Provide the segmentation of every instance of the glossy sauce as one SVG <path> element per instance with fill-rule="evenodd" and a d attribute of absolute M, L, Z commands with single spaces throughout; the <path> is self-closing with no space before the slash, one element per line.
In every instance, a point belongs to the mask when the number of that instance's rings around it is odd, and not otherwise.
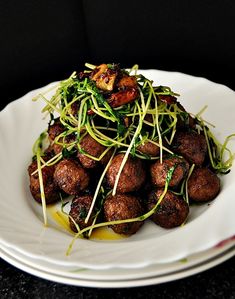
<path fill-rule="evenodd" d="M 63 213 L 55 208 L 57 207 L 49 206 L 51 207 L 47 207 L 48 214 L 49 214 L 51 219 L 61 228 L 65 230 L 71 234 L 75 235 L 75 232 L 72 231 L 70 227 L 68 216 Z M 93 240 L 118 240 L 126 238 L 126 236 L 118 234 L 117 234 L 107 227 L 101 227 L 93 230 L 90 239 Z"/>
<path fill-rule="evenodd" d="M 117 234 L 110 229 L 111 228 L 105 227 L 99 227 L 101 228 L 94 229 L 90 238 L 90 239 L 97 240 L 118 240 L 126 238 L 126 236 L 119 234 Z"/>
<path fill-rule="evenodd" d="M 51 206 L 49 207 L 47 207 L 47 209 L 48 213 L 55 223 L 61 228 L 62 228 L 71 234 L 76 234 L 71 230 L 68 218 L 65 214 L 55 208 L 56 207 Z"/>

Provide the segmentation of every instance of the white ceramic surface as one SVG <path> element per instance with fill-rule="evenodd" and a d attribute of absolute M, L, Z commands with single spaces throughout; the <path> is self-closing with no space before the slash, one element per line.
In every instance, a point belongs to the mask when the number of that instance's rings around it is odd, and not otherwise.
<path fill-rule="evenodd" d="M 0 246 L 11 248 L 20 253 L 31 258 L 60 265 L 82 267 L 93 269 L 128 268 L 137 268 L 144 267 L 154 264 L 173 262 L 195 253 L 209 249 L 220 241 L 235 234 L 234 200 L 235 186 L 234 182 L 235 176 L 234 165 L 231 172 L 222 178 L 222 189 L 218 197 L 209 205 L 198 206 L 191 209 L 187 224 L 180 228 L 169 230 L 161 229 L 148 221 L 137 234 L 129 238 L 113 241 L 77 240 L 70 255 L 66 257 L 65 253 L 72 238 L 68 232 L 59 230 L 52 219 L 50 227 L 45 228 L 42 223 L 41 209 L 38 204 L 34 202 L 30 194 L 28 186 L 27 167 L 30 163 L 32 146 L 36 138 L 47 126 L 48 119 L 44 119 L 40 112 L 44 104 L 42 101 L 32 102 L 32 97 L 56 84 L 56 82 L 49 86 L 29 93 L 22 98 L 8 105 L 0 114 L 0 138 L 1 142 L 0 153 Z M 168 85 L 176 92 L 181 93 L 180 101 L 188 111 L 196 113 L 207 104 L 208 108 L 204 114 L 204 118 L 215 125 L 214 133 L 221 142 L 228 135 L 235 132 L 234 114 L 235 108 L 235 92 L 224 86 L 211 82 L 206 79 L 194 77 L 180 73 L 149 70 L 140 72 L 154 81 L 158 85 Z M 235 139 L 229 145 L 233 152 L 235 151 Z"/>
<path fill-rule="evenodd" d="M 235 240 L 233 239 L 218 247 L 214 247 L 208 250 L 190 256 L 183 260 L 174 262 L 149 266 L 137 269 L 130 269 L 116 268 L 100 270 L 80 268 L 78 268 L 71 266 L 62 266 L 32 258 L 28 256 L 23 255 L 11 248 L 3 247 L 0 250 L 0 256 L 8 262 L 20 269 L 36 276 L 53 281 L 78 286 L 110 288 L 131 287 L 143 286 L 161 283 L 183 278 L 187 277 L 206 270 L 219 264 L 234 256 L 235 254 Z"/>

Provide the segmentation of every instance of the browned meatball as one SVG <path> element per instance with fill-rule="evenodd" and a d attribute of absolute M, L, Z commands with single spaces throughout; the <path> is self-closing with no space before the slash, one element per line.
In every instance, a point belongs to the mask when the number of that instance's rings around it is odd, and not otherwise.
<path fill-rule="evenodd" d="M 52 148 L 53 148 L 55 154 L 58 154 L 61 153 L 62 150 L 63 150 L 64 146 L 62 144 L 66 145 L 66 146 L 68 146 L 71 144 L 75 141 L 75 135 L 71 134 L 66 136 L 65 138 L 62 137 L 61 138 L 60 137 L 58 141 L 59 143 L 54 143 L 52 144 Z M 59 143 L 62 143 L 62 144 L 59 144 Z"/>
<path fill-rule="evenodd" d="M 88 154 L 97 158 L 98 158 L 106 149 L 107 148 L 99 143 L 88 134 L 80 141 L 80 145 L 82 149 L 83 150 Z M 78 152 L 77 156 L 84 168 L 93 168 L 97 166 L 98 165 L 98 161 L 94 160 L 79 152 Z M 111 156 L 111 151 L 109 150 L 107 154 L 101 159 L 100 163 L 104 164 L 108 162 L 108 161 Z"/>
<path fill-rule="evenodd" d="M 194 128 L 196 127 L 196 123 L 194 118 L 188 113 L 187 112 L 183 106 L 178 102 L 177 101 L 177 105 L 181 111 L 186 112 L 182 114 L 184 115 L 179 115 L 177 118 L 177 128 L 183 130 L 189 128 L 195 129 Z"/>
<path fill-rule="evenodd" d="M 189 213 L 189 207 L 187 203 L 180 197 L 176 195 L 170 191 L 167 191 L 167 192 L 162 200 L 155 213 L 151 216 L 151 220 L 157 224 L 158 225 L 164 228 L 173 228 L 178 226 L 185 222 L 186 219 Z M 148 210 L 149 210 L 153 209 L 163 192 L 163 189 L 158 189 L 157 191 L 153 191 L 150 195 L 148 199 L 147 206 Z"/>
<path fill-rule="evenodd" d="M 153 124 L 153 119 L 154 121 L 155 116 L 151 114 L 146 114 L 144 118 L 144 120 L 152 124 Z"/>
<path fill-rule="evenodd" d="M 59 119 L 56 119 L 53 124 L 48 126 L 48 134 L 50 143 L 52 143 L 55 139 L 58 136 L 65 131 L 65 129 L 63 125 L 61 123 Z"/>
<path fill-rule="evenodd" d="M 65 128 L 61 123 L 59 119 L 56 119 L 53 125 L 49 125 L 48 129 L 48 133 L 50 144 L 50 148 L 55 152 L 53 153 L 58 154 L 62 151 L 63 147 L 64 146 L 55 142 L 56 137 L 58 136 L 65 131 Z M 63 137 L 59 138 L 58 142 L 63 144 L 67 144 L 67 145 L 75 141 L 75 135 L 73 134 L 69 134 L 71 135 L 67 135 L 64 139 Z"/>
<path fill-rule="evenodd" d="M 54 176 L 54 180 L 63 191 L 68 194 L 73 195 L 77 194 L 78 192 L 83 190 L 88 186 L 89 182 L 89 177 L 87 173 L 82 167 L 76 160 L 68 159 L 64 159 L 58 163 L 55 170 Z"/>
<path fill-rule="evenodd" d="M 156 145 L 150 142 L 146 142 L 142 144 L 137 147 L 137 150 L 144 154 L 151 156 L 158 156 L 160 152 L 160 148 Z"/>
<path fill-rule="evenodd" d="M 172 145 L 176 152 L 180 154 L 187 160 L 191 163 L 193 163 L 197 165 L 202 165 L 205 159 L 205 158 L 207 151 L 207 145 L 205 137 L 196 133 L 192 131 L 193 132 L 180 132 L 176 133 Z"/>
<path fill-rule="evenodd" d="M 135 159 L 129 156 L 122 170 L 118 183 L 117 188 L 117 192 L 122 193 L 130 192 L 138 190 L 144 182 L 145 180 L 146 174 L 143 165 L 142 161 L 139 159 Z M 109 167 L 106 175 L 107 177 L 107 181 L 110 187 L 113 188 L 115 183 L 116 178 L 124 156 L 124 154 L 117 154 L 113 159 L 110 166 Z"/>
<path fill-rule="evenodd" d="M 162 164 L 158 161 L 151 165 L 150 170 L 153 185 L 157 187 L 164 187 L 165 185 L 167 176 L 169 171 L 171 167 L 175 167 L 172 177 L 169 183 L 170 188 L 171 187 L 175 187 L 179 185 L 182 180 L 186 177 L 189 169 L 189 163 L 183 158 L 173 156 L 162 160 Z"/>
<path fill-rule="evenodd" d="M 54 164 L 53 166 L 47 166 L 42 168 L 42 174 L 44 190 L 46 203 L 49 204 L 54 202 L 60 199 L 59 195 L 59 191 L 57 186 L 54 182 L 53 177 L 55 169 L 55 168 Z M 36 169 L 37 171 L 37 161 L 34 161 L 29 165 L 28 170 L 29 177 L 30 183 L 30 190 L 33 197 L 37 202 L 41 203 L 41 193 L 40 188 L 39 177 L 38 172 L 32 175 L 32 174 Z"/>
<path fill-rule="evenodd" d="M 110 222 L 111 221 L 130 219 L 138 217 L 142 215 L 143 211 L 142 207 L 139 201 L 136 197 L 130 195 L 124 194 L 117 194 L 114 196 L 108 196 L 105 201 L 104 206 L 104 213 L 106 221 Z M 119 234 L 131 235 L 136 233 L 140 228 L 143 224 L 143 221 L 134 221 L 136 222 L 124 223 L 110 226 L 113 230 L 115 232 Z"/>
<path fill-rule="evenodd" d="M 77 195 L 78 196 L 75 196 L 72 202 L 71 207 L 69 214 L 72 217 L 76 224 L 78 224 L 79 228 L 82 229 L 91 225 L 94 218 L 94 213 L 93 211 L 88 221 L 88 223 L 85 223 L 85 220 L 89 211 L 92 201 L 93 197 L 90 195 L 85 195 L 81 196 Z M 71 218 L 69 218 L 70 226 L 73 231 L 77 232 L 76 226 L 75 225 Z"/>
<path fill-rule="evenodd" d="M 76 102 L 73 103 L 70 108 L 70 112 L 73 116 L 77 117 L 79 108 L 79 105 L 80 103 L 76 101 Z"/>
<path fill-rule="evenodd" d="M 198 168 L 193 171 L 188 181 L 188 192 L 189 198 L 195 201 L 200 202 L 205 202 L 213 199 L 216 197 L 220 190 L 220 180 L 217 175 L 207 168 Z"/>
<path fill-rule="evenodd" d="M 160 100 L 161 101 L 169 105 L 176 103 L 177 98 L 171 95 L 158 95 L 158 97 Z"/>

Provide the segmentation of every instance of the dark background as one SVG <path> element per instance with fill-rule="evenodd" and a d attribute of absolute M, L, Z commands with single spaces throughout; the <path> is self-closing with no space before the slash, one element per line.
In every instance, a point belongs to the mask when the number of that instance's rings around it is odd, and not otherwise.
<path fill-rule="evenodd" d="M 130 67 L 134 64 L 139 64 L 140 68 L 153 68 L 172 71 L 178 71 L 198 76 L 202 76 L 235 89 L 235 85 L 233 73 L 235 69 L 235 48 L 234 29 L 235 1 L 231 0 L 178 1 L 174 0 L 146 0 L 142 1 L 126 0 L 111 1 L 107 0 L 67 0 L 33 0 L 17 1 L 9 0 L 0 2 L 0 110 L 8 103 L 16 99 L 31 90 L 42 86 L 50 82 L 63 79 L 70 75 L 73 71 L 83 69 L 85 61 L 95 64 L 106 62 L 119 62 L 124 67 Z M 162 285 L 132 289 L 112 290 L 106 290 L 72 287 L 45 281 L 24 273 L 0 260 L 0 298 L 103 298 L 107 297 L 120 298 L 235 298 L 235 272 L 234 258 L 219 266 L 198 275 Z"/>
<path fill-rule="evenodd" d="M 235 83 L 233 79 L 233 72 L 235 68 L 235 53 L 234 30 L 235 1 L 231 0 L 178 1 L 172 0 L 147 0 L 143 1 L 125 0 L 117 0 L 113 1 L 105 0 L 94 1 L 90 0 L 49 0 L 33 0 L 17 1 L 9 0 L 0 2 L 0 88 L 1 92 L 0 109 L 2 109 L 6 103 L 18 98 L 30 90 L 40 87 L 52 81 L 63 79 L 70 75 L 72 71 L 82 69 L 86 61 L 95 64 L 106 62 L 119 62 L 124 67 L 130 67 L 134 64 L 139 64 L 140 68 L 152 68 L 178 71 L 208 78 L 213 81 L 222 83 L 235 90 Z"/>

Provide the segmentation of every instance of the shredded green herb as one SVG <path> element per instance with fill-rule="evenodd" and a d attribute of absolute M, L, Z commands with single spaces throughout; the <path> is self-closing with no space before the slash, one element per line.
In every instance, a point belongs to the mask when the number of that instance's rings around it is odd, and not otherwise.
<path fill-rule="evenodd" d="M 54 143 L 62 146 L 62 151 L 46 161 L 43 158 L 47 135 L 46 131 L 40 134 L 33 147 L 33 153 L 37 159 L 38 168 L 33 174 L 38 172 L 39 176 L 44 218 L 44 223 L 47 224 L 46 211 L 46 204 L 42 176 L 43 167 L 54 165 L 64 158 L 71 158 L 77 151 L 96 161 L 100 161 L 110 150 L 112 154 L 99 179 L 95 190 L 92 203 L 88 212 L 81 216 L 87 224 L 96 206 L 97 212 L 92 225 L 80 230 L 75 223 L 78 231 L 68 249 L 69 253 L 75 240 L 88 232 L 89 237 L 94 228 L 110 225 L 139 221 L 143 221 L 151 216 L 156 210 L 167 192 L 175 167 L 170 168 L 167 174 L 164 191 L 153 209 L 142 216 L 130 219 L 108 222 L 96 223 L 98 216 L 102 209 L 102 204 L 108 191 L 116 195 L 118 183 L 124 167 L 129 156 L 136 157 L 147 161 L 158 160 L 162 163 L 165 155 L 174 155 L 171 145 L 181 123 L 189 128 L 190 120 L 193 116 L 182 108 L 177 100 L 178 94 L 166 86 L 155 86 L 153 82 L 138 73 L 138 65 L 133 66 L 129 71 L 122 69 L 122 74 L 134 77 L 137 83 L 137 89 L 138 95 L 134 100 L 122 105 L 114 106 L 110 100 L 110 92 L 99 88 L 95 81 L 91 79 L 90 74 L 97 69 L 95 65 L 86 63 L 87 68 L 81 76 L 76 71 L 67 79 L 60 82 L 52 99 L 47 99 L 46 93 L 40 95 L 33 100 L 42 99 L 45 103 L 42 113 L 48 113 L 50 117 L 49 126 L 58 118 L 60 123 L 65 127 L 64 131 L 55 138 Z M 202 118 L 202 114 L 207 107 L 205 107 L 194 116 L 195 127 L 190 129 L 205 136 L 208 152 L 210 166 L 217 174 L 225 174 L 229 172 L 235 156 L 228 147 L 229 141 L 234 138 L 235 134 L 229 135 L 222 145 L 216 138 L 209 127 L 214 127 Z M 112 190 L 105 190 L 104 179 L 115 153 L 123 153 L 124 157 L 121 164 Z M 81 147 L 80 141 L 88 134 L 106 149 L 99 157 L 91 155 Z M 191 165 L 187 178 L 183 181 L 179 190 L 174 192 L 183 196 L 188 204 L 187 182 L 195 166 Z M 159 147 L 159 153 L 155 156 L 141 151 L 140 146 L 147 143 Z M 113 72 L 118 66 L 114 64 L 107 64 L 108 71 Z M 62 212 L 65 205 L 62 201 Z"/>

